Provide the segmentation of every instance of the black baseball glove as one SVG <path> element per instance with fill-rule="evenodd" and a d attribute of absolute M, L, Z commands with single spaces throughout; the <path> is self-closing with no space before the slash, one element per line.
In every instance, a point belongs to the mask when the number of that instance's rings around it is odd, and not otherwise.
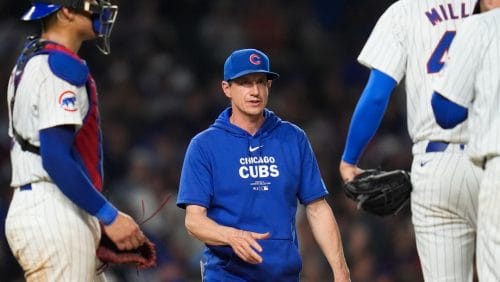
<path fill-rule="evenodd" d="M 351 181 L 343 185 L 343 189 L 347 196 L 358 203 L 358 208 L 361 208 L 367 212 L 381 216 L 396 214 L 400 211 L 409 200 L 412 189 L 409 172 L 403 170 L 383 171 L 376 169 L 369 169 L 358 175 Z"/>

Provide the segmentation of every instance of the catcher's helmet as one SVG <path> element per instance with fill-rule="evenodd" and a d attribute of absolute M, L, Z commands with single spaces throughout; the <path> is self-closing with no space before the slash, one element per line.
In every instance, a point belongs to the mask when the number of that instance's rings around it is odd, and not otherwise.
<path fill-rule="evenodd" d="M 112 29 L 114 25 L 118 11 L 118 5 L 112 5 L 108 0 L 94 0 L 92 3 L 84 0 L 31 0 L 32 6 L 22 17 L 21 19 L 25 21 L 30 21 L 42 19 L 52 14 L 60 9 L 60 8 L 65 7 L 88 12 L 92 15 L 93 29 L 97 36 L 98 42 L 97 46 L 100 51 L 105 54 L 110 54 L 110 48 L 109 41 Z"/>

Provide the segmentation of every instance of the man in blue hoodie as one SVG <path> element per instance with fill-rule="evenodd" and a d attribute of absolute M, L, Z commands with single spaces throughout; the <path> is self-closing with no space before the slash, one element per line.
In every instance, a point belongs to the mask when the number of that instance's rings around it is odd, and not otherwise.
<path fill-rule="evenodd" d="M 302 263 L 298 250 L 296 225 L 297 200 L 305 206 L 308 220 L 315 238 L 328 261 L 336 281 L 350 281 L 348 268 L 345 261 L 339 230 L 331 208 L 324 198 L 328 193 L 320 174 L 317 162 L 307 137 L 303 130 L 293 124 L 283 121 L 266 107 L 272 80 L 278 78 L 278 74 L 270 71 L 269 58 L 262 52 L 254 48 L 234 51 L 227 59 L 224 66 L 224 79 L 221 84 L 223 92 L 231 100 L 231 107 L 222 112 L 213 125 L 193 138 L 187 150 L 182 171 L 177 206 L 186 209 L 186 227 L 189 233 L 206 244 L 201 263 L 203 281 L 298 281 Z"/>

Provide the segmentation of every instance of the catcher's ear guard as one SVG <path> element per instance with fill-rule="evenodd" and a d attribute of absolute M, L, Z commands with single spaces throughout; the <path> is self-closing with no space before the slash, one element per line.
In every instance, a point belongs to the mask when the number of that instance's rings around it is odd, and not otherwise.
<path fill-rule="evenodd" d="M 376 169 L 371 169 L 365 171 L 357 176 L 351 181 L 343 185 L 343 189 L 346 195 L 358 203 L 358 208 L 361 208 L 367 212 L 381 216 L 396 214 L 409 202 L 412 187 L 409 173 L 403 170 L 383 171 Z"/>

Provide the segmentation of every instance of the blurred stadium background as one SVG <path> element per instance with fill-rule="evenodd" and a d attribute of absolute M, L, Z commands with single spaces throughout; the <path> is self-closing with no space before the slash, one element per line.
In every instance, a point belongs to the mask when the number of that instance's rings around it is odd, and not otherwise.
<path fill-rule="evenodd" d="M 121 6 L 112 39 L 112 54 L 107 57 L 101 55 L 91 43 L 84 45 L 80 53 L 87 61 L 98 83 L 105 145 L 105 194 L 121 209 L 130 213 L 137 219 L 142 216 L 141 199 L 145 203 L 146 215 L 151 214 L 168 193 L 176 194 L 184 151 L 191 137 L 211 124 L 221 110 L 229 105 L 220 88 L 223 60 L 234 49 L 259 48 L 271 57 L 272 69 L 282 75 L 272 87 L 269 107 L 280 116 L 301 126 L 309 135 L 320 165 L 322 174 L 331 194 L 329 199 L 338 220 L 353 281 L 360 282 L 422 281 L 408 207 L 396 217 L 378 218 L 357 210 L 353 202 L 346 198 L 341 190 L 338 166 L 352 112 L 368 76 L 368 71 L 357 63 L 356 58 L 377 19 L 394 0 L 363 0 L 354 2 L 345 0 L 263 0 L 249 1 L 227 0 L 157 0 L 113 1 Z M 199 281 L 199 255 L 203 246 L 186 234 L 183 223 L 184 211 L 175 207 L 173 200 L 159 214 L 143 226 L 159 247 L 159 268 L 138 273 L 132 268 L 108 267 L 108 281 Z M 9 188 L 10 174 L 8 123 L 6 96 L 7 83 L 11 69 L 26 37 L 39 31 L 38 25 L 20 22 L 18 18 L 30 6 L 27 0 L 8 1 L 2 0 L 0 4 L 0 86 L 5 96 L 0 101 L 0 188 L 0 226 L 2 230 L 11 192 Z M 411 143 L 407 134 L 405 116 L 405 98 L 401 84 L 394 94 L 382 125 L 363 157 L 361 167 L 403 168 L 409 170 L 411 159 Z M 298 215 L 300 245 L 304 263 L 301 281 L 331 281 L 331 274 L 326 262 L 313 239 L 301 209 Z M 24 281 L 19 267 L 11 255 L 2 232 L 0 239 L 0 281 Z"/>

